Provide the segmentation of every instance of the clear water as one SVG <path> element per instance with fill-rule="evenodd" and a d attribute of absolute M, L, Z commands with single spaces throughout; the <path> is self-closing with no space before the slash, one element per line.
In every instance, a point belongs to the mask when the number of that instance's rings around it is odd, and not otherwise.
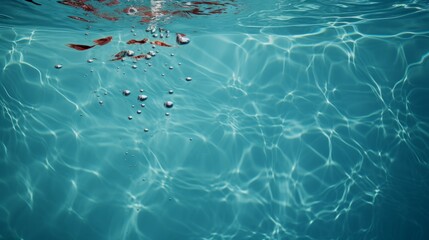
<path fill-rule="evenodd" d="M 106 6 L 114 1 L 86 1 L 98 11 L 89 11 L 48 0 L 34 0 L 38 5 L 22 0 L 3 0 L 0 12 L 0 142 L 0 239 L 354 239 L 429 239 L 429 151 L 429 1 L 402 1 L 236 0 L 227 5 L 201 4 L 205 12 L 219 10 L 222 14 L 200 15 L 172 12 L 186 10 L 184 1 L 118 1 L 118 5 Z M 152 48 L 150 44 L 126 45 L 128 39 L 154 38 L 145 31 L 149 23 L 171 30 L 171 36 L 162 40 L 175 46 Z M 141 54 L 155 49 L 160 52 L 150 60 L 110 61 L 117 52 L 129 49 Z M 65 45 L 72 43 L 89 45 L 94 39 L 113 36 L 111 43 L 79 52 Z M 131 6 L 148 7 L 154 14 L 141 23 L 141 16 L 124 14 L 122 10 Z M 190 44 L 177 46 L 174 33 L 185 33 L 191 40 Z M 143 109 L 137 99 L 140 88 L 149 97 Z M 168 110 L 163 105 L 169 99 L 175 105 Z M 92 22 L 73 20 L 67 16 L 78 16 Z M 132 92 L 128 97 L 121 95 L 126 88 Z M 110 22 L 106 16 L 119 18 Z"/>

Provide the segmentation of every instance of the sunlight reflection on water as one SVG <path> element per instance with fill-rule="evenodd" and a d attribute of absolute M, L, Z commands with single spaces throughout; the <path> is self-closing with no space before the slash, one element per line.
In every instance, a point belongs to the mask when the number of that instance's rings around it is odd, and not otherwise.
<path fill-rule="evenodd" d="M 380 237 L 424 239 L 428 234 L 423 225 L 427 219 L 427 196 L 420 192 L 428 189 L 428 116 L 425 106 L 429 89 L 425 77 L 428 71 L 429 29 L 423 24 L 414 24 L 411 29 L 403 22 L 428 18 L 428 11 L 423 4 L 396 5 L 365 1 L 320 3 L 305 1 L 278 1 L 273 9 L 263 6 L 260 11 L 238 16 L 237 29 L 244 32 L 190 32 L 193 41 L 188 45 L 171 48 L 155 47 L 160 52 L 150 61 L 110 61 L 113 55 L 127 47 L 137 52 L 153 50 L 150 45 L 128 46 L 125 41 L 134 37 L 131 31 L 116 30 L 90 33 L 87 37 L 83 31 L 1 27 L 0 47 L 2 75 L 0 93 L 1 114 L 0 183 L 2 194 L 0 198 L 1 239 L 54 239 L 61 235 L 63 239 L 369 239 Z M 65 45 L 76 40 L 87 42 L 108 35 L 113 35 L 112 43 L 80 53 Z M 141 88 L 148 97 L 143 108 L 137 98 Z M 174 108 L 166 109 L 163 105 L 166 100 L 174 102 Z M 388 232 L 384 228 L 404 226 L 403 230 Z M 184 28 L 179 24 L 171 23 L 171 30 Z M 145 29 L 136 29 L 135 33 L 145 37 Z M 130 96 L 122 96 L 123 89 L 131 90 Z M 54 69 L 55 64 L 63 64 L 61 69 Z M 338 8 L 347 10 L 334 12 Z"/>

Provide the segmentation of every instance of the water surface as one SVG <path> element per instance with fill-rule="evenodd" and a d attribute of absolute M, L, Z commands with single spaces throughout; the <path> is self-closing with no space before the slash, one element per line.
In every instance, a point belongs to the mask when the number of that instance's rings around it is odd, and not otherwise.
<path fill-rule="evenodd" d="M 427 106 L 429 99 L 429 1 L 331 1 L 299 0 L 193 2 L 177 1 L 61 1 L 36 0 L 32 2 L 6 0 L 0 11 L 0 140 L 0 239 L 359 239 L 428 239 L 429 205 L 429 173 L 428 169 L 429 113 Z M 117 52 L 131 49 L 137 54 L 158 51 L 152 59 L 134 61 L 132 57 L 111 62 Z M 110 43 L 81 51 L 70 48 L 66 44 L 93 45 L 93 40 L 113 36 Z M 129 40 L 146 38 L 174 45 L 169 47 L 125 44 Z M 170 31 L 170 38 L 154 37 L 145 30 L 150 24 Z M 186 45 L 177 45 L 175 33 L 185 33 L 192 41 Z M 123 11 L 131 7 L 139 10 L 133 16 Z M 140 93 L 149 98 L 142 103 L 136 99 Z M 174 101 L 173 108 L 164 108 L 165 101 Z M 123 96 L 123 90 L 131 90 L 130 96 Z M 195 8 L 202 12 L 188 12 Z"/>

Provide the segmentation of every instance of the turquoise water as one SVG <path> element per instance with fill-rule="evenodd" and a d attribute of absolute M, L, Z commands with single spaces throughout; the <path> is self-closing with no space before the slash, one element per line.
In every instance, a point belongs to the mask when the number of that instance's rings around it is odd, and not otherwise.
<path fill-rule="evenodd" d="M 331 239 L 429 239 L 429 110 L 429 1 L 340 1 L 294 0 L 194 2 L 176 1 L 65 1 L 68 5 L 49 0 L 19 1 L 5 0 L 0 10 L 0 144 L 0 239 Z M 151 60 L 127 58 L 111 62 L 117 52 L 131 50 L 138 54 L 157 51 Z M 67 44 L 93 45 L 93 40 L 112 36 L 112 42 L 81 51 L 70 48 Z M 166 42 L 173 47 L 126 44 L 127 40 L 144 38 Z M 169 38 L 154 37 L 145 30 L 151 24 L 171 31 Z M 191 42 L 185 45 L 177 45 L 175 33 L 185 33 Z M 139 11 L 131 15 L 123 12 L 133 6 Z M 140 93 L 149 98 L 142 103 L 136 99 Z M 164 106 L 166 100 L 175 103 L 171 109 Z M 131 90 L 129 97 L 122 94 L 123 90 Z M 196 7 L 202 12 L 189 12 Z"/>

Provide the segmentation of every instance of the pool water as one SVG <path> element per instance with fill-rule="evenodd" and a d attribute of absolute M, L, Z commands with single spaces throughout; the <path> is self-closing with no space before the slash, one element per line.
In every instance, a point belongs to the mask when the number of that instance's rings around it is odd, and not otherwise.
<path fill-rule="evenodd" d="M 73 0 L 56 1 L 44 0 L 5 0 L 0 11 L 0 239 L 113 239 L 429 239 L 429 107 L 429 1 L 248 0 L 203 1 Z M 191 40 L 189 44 L 176 43 L 176 33 L 183 33 Z M 140 41 L 148 37 L 148 43 L 126 44 L 132 39 Z M 85 45 L 87 50 L 72 49 L 69 44 Z M 148 100 L 138 101 L 139 95 L 146 95 Z M 166 108 L 166 101 L 172 101 L 173 107 Z M 155 40 L 172 46 L 158 46 Z M 146 31 L 151 26 L 156 27 L 154 33 Z"/>

